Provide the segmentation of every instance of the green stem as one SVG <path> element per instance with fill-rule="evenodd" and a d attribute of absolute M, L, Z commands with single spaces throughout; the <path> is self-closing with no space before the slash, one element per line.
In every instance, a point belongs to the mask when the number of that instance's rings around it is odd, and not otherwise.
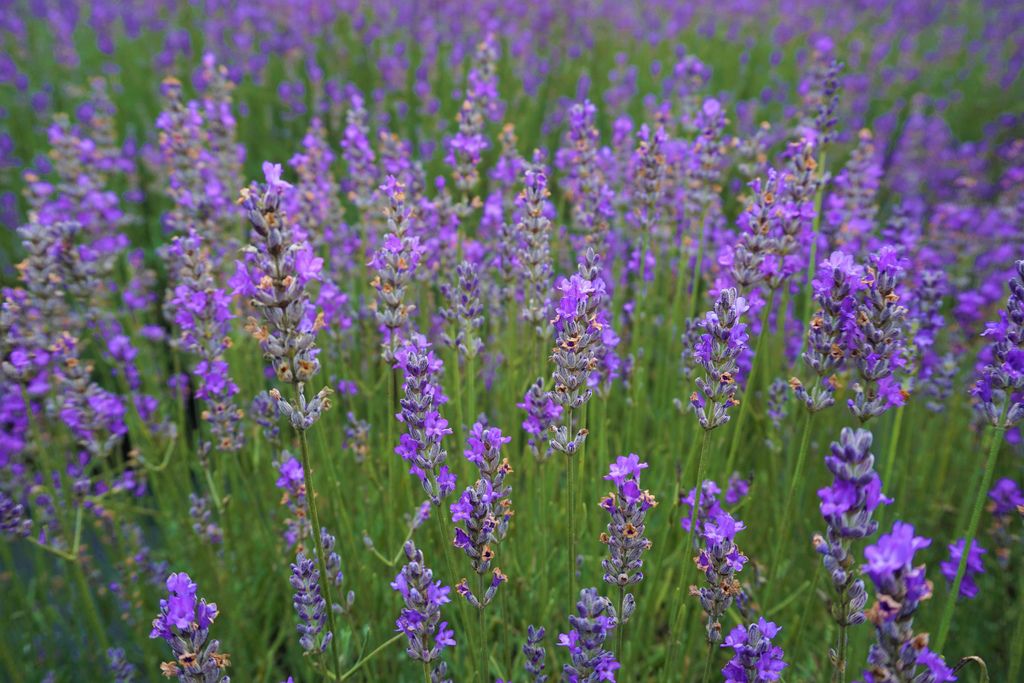
<path fill-rule="evenodd" d="M 483 608 L 484 588 L 484 579 L 483 574 L 477 573 L 477 594 L 480 601 L 480 607 L 477 608 L 477 625 L 479 641 L 477 648 L 478 661 L 477 680 L 483 683 L 487 680 L 488 642 L 486 631 L 485 617 Z"/>
<path fill-rule="evenodd" d="M 680 595 L 670 639 L 667 671 L 677 671 L 676 664 L 678 656 L 682 649 L 682 629 L 687 601 L 689 579 L 693 563 L 688 559 L 693 550 L 698 514 L 701 506 L 702 484 L 706 468 L 706 458 L 711 431 L 704 429 L 702 433 L 700 449 L 698 461 L 694 503 L 691 513 L 690 527 L 684 551 L 684 564 L 680 586 L 677 591 Z"/>
<path fill-rule="evenodd" d="M 475 422 L 477 418 L 476 397 L 476 380 L 475 357 L 467 357 L 465 362 L 466 364 L 466 376 L 468 392 L 467 399 L 467 411 L 466 416 L 470 425 Z"/>
<path fill-rule="evenodd" d="M 714 659 L 715 644 L 713 642 L 709 642 L 705 660 L 705 664 L 701 680 L 704 683 L 708 682 Z"/>
<path fill-rule="evenodd" d="M 846 683 L 847 662 L 848 640 L 848 627 L 845 623 L 839 624 L 839 632 L 837 648 L 837 654 L 833 676 L 834 683 Z M 840 596 L 840 600 L 845 600 L 845 590 L 844 594 Z"/>
<path fill-rule="evenodd" d="M 702 273 L 702 264 L 705 245 L 705 225 L 707 217 L 707 208 L 701 213 L 700 228 L 697 256 L 695 262 L 691 278 L 691 293 L 688 311 L 688 317 L 691 318 L 697 315 L 697 307 L 700 284 L 700 280 Z"/>
<path fill-rule="evenodd" d="M 812 421 L 814 413 L 807 411 L 806 417 L 795 469 L 792 476 L 781 518 L 780 530 L 776 537 L 773 559 L 772 575 L 773 579 L 768 586 L 777 585 L 780 577 L 781 563 L 781 554 L 783 549 L 787 544 L 788 539 L 792 537 L 789 527 L 793 504 L 796 491 L 802 479 L 804 466 L 809 445 Z"/>
<path fill-rule="evenodd" d="M 896 408 L 893 426 L 885 465 L 885 469 L 882 481 L 882 486 L 893 486 L 893 474 L 896 457 L 896 451 L 899 441 L 905 408 Z M 879 517 L 879 528 L 884 528 L 885 524 L 886 512 L 884 507 Z"/>
<path fill-rule="evenodd" d="M 331 631 L 335 636 L 331 642 L 331 647 L 335 649 L 338 633 L 336 628 L 331 590 L 321 537 L 321 528 L 318 511 L 316 495 L 310 458 L 306 430 L 297 430 L 300 442 L 302 463 L 307 502 L 312 526 L 313 536 L 311 543 L 314 549 L 320 576 L 320 584 L 322 593 L 327 605 L 326 610 Z M 293 384 L 296 403 L 295 410 L 301 405 L 300 397 L 302 393 L 299 384 Z M 338 676 L 338 664 L 337 649 L 331 657 L 331 668 Z"/>
<path fill-rule="evenodd" d="M 570 613 L 573 613 L 577 595 L 576 590 L 576 528 L 575 493 L 574 460 L 573 456 L 566 454 L 567 500 L 569 522 L 568 527 L 568 542 L 567 546 L 568 556 L 568 567 L 570 583 Z"/>
<path fill-rule="evenodd" d="M 1007 680 L 1011 681 L 1020 679 L 1021 668 L 1022 660 L 1024 660 L 1024 600 L 1021 599 L 1024 594 L 1024 571 L 1019 571 L 1018 576 L 1017 606 L 1018 606 L 1017 622 L 1014 635 L 1012 641 L 1011 651 L 1008 670 L 1009 674 Z"/>
<path fill-rule="evenodd" d="M 620 666 L 624 664 L 623 642 L 624 634 L 624 624 L 622 621 L 625 592 L 624 586 L 619 585 L 619 609 L 618 614 L 619 622 L 616 628 L 616 645 L 615 654 L 618 659 Z"/>
<path fill-rule="evenodd" d="M 345 681 L 356 673 L 369 661 L 389 646 L 403 638 L 404 634 L 401 633 L 394 636 L 380 645 L 372 651 L 365 657 L 361 658 L 355 665 L 339 677 L 338 680 Z"/>
<path fill-rule="evenodd" d="M 15 660 L 8 647 L 10 635 L 0 639 L 0 660 L 2 660 L 5 668 L 8 672 L 12 683 L 22 683 L 24 680 L 21 670 L 25 664 L 16 664 Z"/>
<path fill-rule="evenodd" d="M 739 444 L 742 437 L 746 435 L 745 424 L 749 406 L 755 390 L 758 374 L 763 356 L 762 351 L 764 340 L 768 334 L 768 320 L 774 304 L 776 290 L 772 289 L 770 294 L 769 299 L 762 312 L 761 321 L 761 327 L 756 344 L 750 372 L 747 382 L 747 388 L 740 403 L 736 425 L 733 429 L 726 465 L 725 476 L 730 476 L 734 470 Z"/>
<path fill-rule="evenodd" d="M 816 193 L 815 200 L 815 215 L 812 226 L 812 235 L 808 266 L 808 275 L 805 290 L 805 304 L 803 313 L 805 322 L 809 322 L 813 308 L 813 282 L 815 275 L 818 238 L 820 233 L 821 209 L 825 185 L 824 180 L 824 171 L 827 159 L 827 152 L 823 150 L 818 163 L 822 181 Z M 801 339 L 800 355 L 802 355 L 805 347 L 806 335 L 803 335 Z"/>
<path fill-rule="evenodd" d="M 816 603 L 815 598 L 817 591 L 817 586 L 823 571 L 819 565 L 819 569 L 814 572 L 814 576 L 802 610 L 793 635 L 793 651 L 798 652 L 802 641 L 803 627 L 807 620 L 812 605 Z"/>
<path fill-rule="evenodd" d="M 437 518 L 442 537 L 441 551 L 444 557 L 449 579 L 449 586 L 455 587 L 458 582 L 452 558 L 451 549 L 454 537 L 448 515 L 444 513 L 444 508 L 440 507 L 431 513 Z M 461 622 L 465 632 L 471 632 L 470 621 L 466 611 L 468 603 L 465 599 L 458 599 Z"/>
<path fill-rule="evenodd" d="M 105 654 L 110 645 L 105 628 L 99 615 L 98 608 L 94 600 L 83 569 L 79 560 L 76 558 L 70 562 L 73 566 L 73 573 L 82 595 L 82 600 L 85 605 L 88 619 L 101 648 L 101 652 Z"/>
<path fill-rule="evenodd" d="M 941 653 L 947 638 L 969 555 L 978 527 L 987 492 L 991 485 L 1000 446 L 1007 427 L 1005 423 L 1010 402 L 1008 397 L 1004 402 L 999 420 L 995 426 L 984 468 L 981 483 L 976 492 L 974 504 L 968 527 L 964 536 L 964 545 L 957 571 L 956 576 L 945 604 L 936 645 L 933 650 Z"/>
<path fill-rule="evenodd" d="M 394 433 L 396 419 L 393 410 L 397 402 L 396 398 L 397 392 L 395 371 L 389 368 L 387 372 L 388 395 L 387 412 L 385 419 L 387 426 L 387 440 L 384 450 L 387 472 L 387 487 L 386 492 L 388 499 L 397 496 L 395 478 L 395 459 L 396 455 L 393 451 L 396 445 L 396 441 Z M 392 525 L 387 525 L 389 529 L 388 536 L 389 542 L 394 540 L 391 529 Z M 367 458 L 372 462 L 374 457 Z"/>

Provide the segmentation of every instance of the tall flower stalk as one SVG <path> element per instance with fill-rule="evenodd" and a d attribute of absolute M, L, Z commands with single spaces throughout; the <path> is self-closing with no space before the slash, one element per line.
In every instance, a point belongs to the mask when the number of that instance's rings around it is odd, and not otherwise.
<path fill-rule="evenodd" d="M 252 232 L 252 242 L 243 251 L 245 260 L 237 262 L 237 270 L 232 280 L 237 292 L 248 297 L 250 304 L 260 315 L 260 320 L 250 317 L 247 328 L 260 345 L 278 380 L 293 387 L 293 398 L 287 400 L 276 388 L 269 392 L 280 412 L 294 428 L 300 441 L 303 476 L 314 539 L 320 539 L 322 535 L 307 436 L 307 432 L 329 406 L 330 387 L 323 387 L 312 399 L 306 400 L 305 385 L 320 369 L 315 334 L 323 325 L 323 319 L 309 300 L 306 285 L 319 279 L 323 262 L 306 242 L 294 242 L 287 230 L 288 222 L 283 210 L 285 195 L 292 187 L 281 179 L 281 166 L 264 161 L 265 184 L 256 184 L 242 190 L 240 200 Z M 322 594 L 329 606 L 333 604 L 323 544 L 313 542 Z M 333 610 L 327 610 L 330 632 L 336 633 Z M 337 675 L 337 657 L 331 657 L 332 667 Z"/>
<path fill-rule="evenodd" d="M 629 620 L 635 609 L 635 597 L 627 589 L 640 583 L 643 579 L 643 554 L 651 548 L 652 542 L 646 535 L 645 514 L 658 503 L 649 491 L 640 489 L 640 473 L 649 466 L 635 454 L 617 457 L 604 479 L 612 481 L 617 489 L 601 499 L 600 506 L 611 516 L 606 532 L 601 534 L 601 541 L 608 546 L 608 557 L 602 561 L 605 582 L 619 588 L 619 625 L 616 635 L 616 654 L 621 661 L 623 657 L 623 627 Z"/>
<path fill-rule="evenodd" d="M 558 286 L 561 296 L 552 321 L 556 334 L 556 341 L 551 358 L 555 366 L 552 376 L 553 390 L 550 394 L 551 398 L 562 407 L 563 424 L 550 427 L 550 448 L 566 456 L 568 527 L 568 563 L 571 591 L 575 594 L 576 574 L 576 504 L 575 499 L 577 454 L 587 438 L 588 430 L 582 426 L 581 411 L 593 393 L 589 386 L 590 375 L 598 368 L 597 351 L 600 345 L 601 331 L 597 308 L 602 298 L 603 281 L 599 279 L 592 282 L 578 273 L 563 279 Z"/>
<path fill-rule="evenodd" d="M 979 409 L 993 428 L 980 484 L 975 494 L 971 516 L 962 538 L 965 548 L 972 548 L 977 531 L 986 495 L 992 485 L 998 453 L 1007 429 L 1019 423 L 1024 416 L 1024 404 L 1020 393 L 1024 388 L 1024 372 L 1019 361 L 1024 355 L 1024 259 L 1015 263 L 1015 275 L 1008 283 L 1010 292 L 1005 310 L 1000 311 L 1000 320 L 988 323 L 984 335 L 990 338 L 989 361 L 982 369 L 972 391 L 979 403 Z M 944 607 L 936 647 L 940 652 L 949 633 L 953 613 L 965 574 L 970 553 L 962 552 L 951 588 Z"/>
<path fill-rule="evenodd" d="M 697 468 L 696 488 L 685 552 L 691 553 L 698 528 L 697 516 L 702 507 L 701 497 L 706 468 L 706 460 L 711 431 L 727 423 L 730 418 L 728 411 L 739 402 L 735 397 L 737 390 L 738 358 L 747 347 L 746 324 L 739 321 L 748 308 L 746 301 L 733 287 L 721 291 L 712 311 L 707 312 L 700 325 L 703 332 L 697 340 L 693 352 L 693 359 L 705 370 L 705 375 L 696 379 L 698 390 L 692 393 L 689 402 L 702 428 Z M 680 600 L 671 634 L 673 654 L 681 649 L 683 624 L 686 602 Z M 684 572 L 684 586 L 689 580 L 689 570 L 689 566 Z M 671 671 L 675 664 L 675 653 L 670 658 L 669 666 Z"/>
<path fill-rule="evenodd" d="M 838 442 L 832 442 L 830 455 L 825 457 L 825 464 L 834 476 L 833 484 L 818 491 L 821 512 L 828 526 L 825 536 L 814 536 L 815 549 L 823 556 L 822 561 L 831 581 L 834 596 L 829 600 L 829 611 L 839 630 L 837 646 L 829 652 L 833 666 L 833 682 L 846 681 L 848 627 L 863 623 L 865 619 L 863 610 L 867 602 L 867 595 L 863 580 L 858 577 L 853 557 L 850 552 L 853 540 L 871 536 L 877 529 L 879 522 L 872 520 L 872 514 L 879 505 L 892 503 L 881 492 L 882 483 L 874 468 L 874 457 L 870 450 L 873 435 L 869 430 L 843 428 Z"/>

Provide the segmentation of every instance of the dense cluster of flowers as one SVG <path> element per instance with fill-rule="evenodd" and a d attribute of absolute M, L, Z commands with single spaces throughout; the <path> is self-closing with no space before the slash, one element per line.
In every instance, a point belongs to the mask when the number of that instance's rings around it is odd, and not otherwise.
<path fill-rule="evenodd" d="M 400 369 L 404 375 L 403 389 L 406 394 L 399 400 L 401 411 L 395 417 L 409 429 L 401 438 L 394 451 L 410 464 L 410 472 L 419 478 L 424 490 L 435 504 L 455 490 L 456 477 L 446 464 L 447 452 L 442 445 L 443 436 L 453 433 L 447 422 L 438 409 L 448 401 L 439 382 L 444 362 L 435 355 L 425 337 L 415 333 L 395 351 L 395 369 Z"/>
<path fill-rule="evenodd" d="M 217 605 L 197 598 L 197 586 L 186 573 L 171 573 L 166 582 L 168 597 L 160 600 L 160 612 L 153 621 L 150 639 L 163 639 L 171 648 L 176 660 L 161 664 L 161 670 L 166 677 L 176 677 L 184 683 L 228 683 L 229 677 L 221 675 L 230 664 L 229 655 L 219 651 L 219 641 L 213 640 L 207 642 L 209 630 L 218 614 Z"/>
<path fill-rule="evenodd" d="M 882 483 L 874 468 L 875 457 L 870 451 L 873 436 L 869 430 L 843 428 L 837 442 L 831 443 L 831 454 L 826 456 L 825 463 L 834 476 L 832 484 L 819 490 L 820 509 L 828 527 L 825 536 L 815 536 L 814 543 L 816 550 L 823 555 L 822 560 L 838 599 L 831 603 L 831 614 L 839 625 L 855 625 L 864 622 L 863 609 L 867 603 L 867 594 L 862 580 L 856 576 L 854 557 L 850 552 L 851 541 L 875 534 L 879 523 L 871 518 L 879 505 L 893 503 L 882 492 Z"/>
<path fill-rule="evenodd" d="M 721 672 L 725 678 L 725 683 L 766 683 L 779 680 L 781 672 L 787 667 L 782 648 L 774 644 L 773 640 L 781 630 L 776 624 L 761 617 L 758 622 L 745 627 L 741 625 L 736 626 L 725 639 L 720 647 L 733 649 L 734 655 Z"/>
<path fill-rule="evenodd" d="M 613 653 L 604 648 L 604 644 L 610 632 L 619 625 L 616 611 L 610 600 L 598 594 L 595 588 L 588 588 L 580 591 L 579 600 L 576 604 L 576 614 L 569 616 L 570 630 L 566 633 L 559 633 L 558 646 L 568 650 L 571 661 L 563 666 L 563 673 L 568 683 L 588 683 L 600 681 L 615 681 L 614 672 L 620 668 L 620 664 Z"/>
<path fill-rule="evenodd" d="M 176 285 L 166 303 L 167 309 L 180 332 L 179 348 L 198 357 L 199 361 L 192 372 L 198 382 L 195 394 L 198 399 L 205 401 L 208 407 L 201 415 L 209 423 L 213 439 L 212 446 L 223 451 L 238 451 L 244 443 L 240 422 L 245 413 L 235 406 L 233 399 L 238 392 L 238 386 L 230 376 L 225 354 L 231 345 L 230 331 L 233 315 L 229 296 L 215 281 L 208 249 L 199 234 L 192 230 L 187 235 L 174 238 L 167 252 L 168 261 L 176 268 Z"/>
<path fill-rule="evenodd" d="M 864 683 L 880 683 L 893 680 L 915 680 L 919 673 L 927 672 L 929 680 L 938 683 L 956 680 L 951 669 L 947 667 L 940 654 L 929 650 L 927 634 L 914 635 L 913 620 L 920 603 L 932 597 L 932 584 L 926 578 L 924 565 L 913 565 L 915 553 L 931 544 L 931 539 L 917 536 L 912 525 L 897 520 L 893 525 L 891 533 L 883 534 L 876 543 L 865 549 L 865 564 L 861 567 L 875 585 L 878 593 L 877 600 L 867 613 L 867 618 L 875 626 L 876 640 L 869 650 L 868 659 L 869 668 L 864 672 Z"/>
<path fill-rule="evenodd" d="M 440 580 L 434 581 L 432 571 L 425 565 L 422 552 L 411 541 L 404 544 L 404 552 L 408 562 L 391 583 L 391 587 L 401 595 L 405 605 L 396 623 L 397 630 L 408 638 L 407 654 L 413 659 L 429 664 L 436 662 L 434 670 L 445 667 L 440 658 L 444 649 L 455 646 L 454 633 L 445 621 L 441 621 L 441 607 L 449 602 L 450 587 L 442 585 Z"/>
<path fill-rule="evenodd" d="M 640 473 L 649 466 L 635 454 L 617 457 L 604 478 L 613 482 L 617 489 L 600 500 L 600 505 L 611 517 L 606 532 L 601 534 L 601 541 L 607 545 L 609 556 L 602 561 L 605 582 L 622 587 L 634 585 L 643 580 L 643 554 L 650 549 L 652 542 L 646 535 L 645 519 L 648 510 L 658 504 L 655 498 L 649 491 L 640 489 Z M 628 605 L 621 608 L 621 623 L 627 623 L 633 610 L 633 597 L 631 593 L 626 598 Z"/>
<path fill-rule="evenodd" d="M 690 403 L 703 429 L 712 430 L 729 421 L 728 409 L 739 403 L 735 397 L 738 387 L 738 358 L 747 347 L 746 324 L 739 321 L 748 308 L 746 300 L 731 288 L 720 293 L 713 310 L 706 313 L 702 325 L 703 331 L 693 350 L 693 357 L 705 371 L 705 376 L 696 380 L 698 391 L 691 394 Z"/>
<path fill-rule="evenodd" d="M 387 362 L 393 362 L 397 351 L 402 342 L 402 332 L 407 325 L 409 316 L 414 310 L 413 306 L 405 302 L 406 289 L 413 276 L 423 253 L 418 237 L 410 234 L 410 222 L 413 210 L 406 204 L 404 188 L 393 176 L 389 176 L 387 182 L 379 188 L 387 202 L 385 210 L 389 231 L 385 237 L 381 246 L 374 254 L 369 264 L 377 273 L 370 285 L 377 291 L 376 317 L 384 332 L 382 347 L 382 357 Z"/>
<path fill-rule="evenodd" d="M 457 502 L 451 505 L 452 521 L 456 523 L 453 545 L 464 551 L 470 559 L 473 570 L 479 577 L 479 595 L 474 594 L 464 578 L 455 588 L 474 607 L 482 609 L 492 601 L 498 588 L 508 578 L 495 566 L 490 585 L 483 591 L 483 576 L 490 568 L 495 556 L 495 546 L 505 538 L 513 512 L 509 498 L 512 488 L 505 483 L 505 478 L 512 470 L 507 458 L 501 458 L 501 448 L 512 440 L 499 430 L 477 421 L 470 430 L 465 457 L 479 469 L 480 477 L 474 485 L 466 488 Z"/>
<path fill-rule="evenodd" d="M 984 365 L 974 386 L 973 391 L 987 420 L 994 425 L 1014 425 L 1024 417 L 1024 399 L 1020 396 L 1024 388 L 1024 259 L 1015 263 L 1015 276 L 1009 280 L 1010 295 L 998 321 L 987 323 L 984 335 L 990 339 L 988 350 L 988 362 Z"/>
<path fill-rule="evenodd" d="M 274 390 L 270 395 L 277 400 L 279 409 L 296 430 L 308 430 L 330 404 L 330 387 L 324 387 L 308 402 L 301 387 L 316 375 L 320 368 L 315 335 L 324 325 L 322 314 L 318 314 L 310 301 L 307 284 L 319 280 L 323 262 L 306 242 L 292 242 L 287 217 L 284 212 L 284 197 L 292 186 L 281 179 L 281 165 L 264 162 L 263 167 L 266 183 L 242 189 L 240 202 L 256 240 L 242 251 L 246 258 L 236 262 L 237 268 L 231 281 L 236 293 L 249 298 L 250 305 L 261 313 L 262 322 L 250 317 L 245 327 L 259 343 L 278 380 L 283 383 L 297 385 L 297 398 L 294 404 Z"/>
<path fill-rule="evenodd" d="M 727 512 L 721 511 L 705 523 L 701 532 L 702 548 L 693 561 L 705 577 L 708 586 L 690 588 L 691 593 L 698 597 L 702 608 L 707 615 L 706 636 L 709 643 L 718 643 L 722 641 L 720 619 L 743 591 L 735 575 L 747 564 L 747 558 L 735 543 L 736 534 L 746 528 L 743 522 L 736 520 Z"/>

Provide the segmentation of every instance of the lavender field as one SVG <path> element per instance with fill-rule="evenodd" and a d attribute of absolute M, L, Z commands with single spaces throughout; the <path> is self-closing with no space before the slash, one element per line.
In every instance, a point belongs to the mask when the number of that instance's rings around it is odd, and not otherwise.
<path fill-rule="evenodd" d="M 990 0 L 710 1 L 411 2 L 346 0 L 0 0 L 0 680 L 19 683 L 79 681 L 524 683 L 641 682 L 918 683 L 1024 680 L 1024 2 Z"/>

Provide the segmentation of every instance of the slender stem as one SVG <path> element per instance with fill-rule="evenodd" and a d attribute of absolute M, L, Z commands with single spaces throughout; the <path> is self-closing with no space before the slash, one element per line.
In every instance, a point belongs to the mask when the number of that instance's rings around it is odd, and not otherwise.
<path fill-rule="evenodd" d="M 424 679 L 425 683 L 431 683 L 431 675 L 429 663 L 423 661 L 423 665 Z"/>
<path fill-rule="evenodd" d="M 708 642 L 708 647 L 705 659 L 705 664 L 701 680 L 703 683 L 707 683 L 709 680 L 710 673 L 712 669 L 714 659 L 715 645 L 713 642 Z"/>
<path fill-rule="evenodd" d="M 501 595 L 502 642 L 503 648 L 503 652 L 501 660 L 501 664 L 510 668 L 513 662 L 504 659 L 509 656 L 509 631 L 510 625 L 508 607 L 508 590 L 502 590 Z"/>
<path fill-rule="evenodd" d="M 616 628 L 616 646 L 615 653 L 619 663 L 625 669 L 623 665 L 624 654 L 623 650 L 624 626 L 622 620 L 625 592 L 624 586 L 619 585 L 619 609 L 618 614 L 619 622 Z"/>
<path fill-rule="evenodd" d="M 693 318 L 697 313 L 697 305 L 700 286 L 700 280 L 702 273 L 702 264 L 705 245 L 705 226 L 708 212 L 706 207 L 701 215 L 700 222 L 700 229 L 697 254 L 691 278 L 691 293 L 688 311 L 688 317 Z"/>
<path fill-rule="evenodd" d="M 891 434 L 882 482 L 882 486 L 893 486 L 893 474 L 897 451 L 896 451 L 900 437 L 904 413 L 906 409 L 904 407 L 896 408 L 893 426 Z M 880 512 L 879 529 L 885 526 L 886 511 L 884 508 Z"/>
<path fill-rule="evenodd" d="M 387 441 L 385 445 L 385 455 L 387 471 L 387 497 L 396 497 L 395 468 L 395 454 L 393 450 L 396 446 L 394 431 L 396 419 L 394 409 L 397 403 L 397 392 L 395 370 L 388 368 L 387 373 L 388 394 L 387 413 L 385 417 L 387 428 Z M 394 525 L 387 525 L 389 529 L 388 540 L 393 541 L 391 529 Z M 368 458 L 372 462 L 375 458 Z"/>
<path fill-rule="evenodd" d="M 567 546 L 568 558 L 568 566 L 570 585 L 570 612 L 571 614 L 576 600 L 576 531 L 575 490 L 574 463 L 574 457 L 567 454 L 565 458 L 567 482 L 567 501 L 569 522 L 568 527 L 568 542 Z"/>
<path fill-rule="evenodd" d="M 844 623 L 839 626 L 839 649 L 835 671 L 837 683 L 846 683 L 847 675 L 848 631 L 848 626 Z"/>
<path fill-rule="evenodd" d="M 1021 667 L 1022 661 L 1024 659 L 1024 600 L 1021 599 L 1024 594 L 1024 571 L 1018 571 L 1018 580 L 1017 604 L 1018 608 L 1017 621 L 1013 637 L 1009 662 L 1007 681 L 1020 680 Z"/>
<path fill-rule="evenodd" d="M 762 312 L 761 321 L 761 327 L 755 347 L 755 352 L 752 360 L 750 373 L 747 382 L 747 388 L 740 403 L 736 425 L 732 432 L 726 466 L 725 476 L 730 476 L 734 470 L 739 444 L 742 437 L 746 435 L 745 426 L 749 405 L 756 389 L 756 383 L 763 356 L 762 350 L 765 337 L 768 336 L 768 322 L 771 311 L 773 309 L 776 291 L 773 289 Z"/>
<path fill-rule="evenodd" d="M 454 537 L 449 518 L 443 505 L 439 505 L 432 515 L 437 518 L 440 527 L 442 539 L 441 551 L 444 557 L 449 579 L 449 585 L 454 587 L 458 583 L 452 558 L 451 549 Z M 471 631 L 470 621 L 466 611 L 468 603 L 465 599 L 458 599 L 459 611 L 463 627 L 467 633 Z"/>
<path fill-rule="evenodd" d="M 667 671 L 676 671 L 676 663 L 678 655 L 682 649 L 682 629 L 687 601 L 689 578 L 693 564 L 688 557 L 692 554 L 698 519 L 698 512 L 701 506 L 702 484 L 706 468 L 706 458 L 711 431 L 704 429 L 702 433 L 700 450 L 698 461 L 694 503 L 691 513 L 690 527 L 684 551 L 684 564 L 679 593 L 681 593 L 671 633 Z"/>
<path fill-rule="evenodd" d="M 406 636 L 402 633 L 399 633 L 377 647 L 366 656 L 362 658 L 351 668 L 339 677 L 338 680 L 345 681 L 360 670 L 365 664 L 385 649 L 394 643 Z"/>
<path fill-rule="evenodd" d="M 469 424 L 471 425 L 477 420 L 476 393 L 476 378 L 475 357 L 467 357 L 465 363 L 465 368 L 468 392 L 467 393 L 467 408 L 466 417 Z"/>
<path fill-rule="evenodd" d="M 795 467 L 791 480 L 781 518 L 780 530 L 776 537 L 773 559 L 772 575 L 774 580 L 769 582 L 769 586 L 776 585 L 780 576 L 781 566 L 781 553 L 791 535 L 789 528 L 790 520 L 796 491 L 801 482 L 810 439 L 812 420 L 814 413 L 808 410 L 806 415 L 804 427 Z"/>
<path fill-rule="evenodd" d="M 964 545 L 957 571 L 956 576 L 944 606 L 938 637 L 934 651 L 942 652 L 951 624 L 954 611 L 966 569 L 967 560 L 979 525 L 986 494 L 990 487 L 994 474 L 996 461 L 1006 428 L 1006 416 L 1011 402 L 1008 396 L 1004 401 L 1000 417 L 994 429 L 980 485 L 976 492 L 974 504 L 968 527 L 964 536 Z"/>
<path fill-rule="evenodd" d="M 11 683 L 22 683 L 24 680 L 21 670 L 25 664 L 16 664 L 13 656 L 8 646 L 10 636 L 0 638 L 0 660 L 4 661 L 4 666 L 10 677 Z"/>
<path fill-rule="evenodd" d="M 483 683 L 487 680 L 488 643 L 483 605 L 484 591 L 484 579 L 483 574 L 477 573 L 477 594 L 481 605 L 477 609 L 477 625 L 479 641 L 477 648 L 478 661 L 477 680 Z"/>
<path fill-rule="evenodd" d="M 77 557 L 71 562 L 73 568 L 72 572 L 82 594 L 82 598 L 90 624 L 101 647 L 101 652 L 105 653 L 110 646 L 106 630 L 103 625 L 99 612 L 80 562 Z"/>
<path fill-rule="evenodd" d="M 821 183 L 816 193 L 815 200 L 815 215 L 812 226 L 812 235 L 808 266 L 808 274 L 805 289 L 805 304 L 803 314 L 805 318 L 805 322 L 809 322 L 812 313 L 813 297 L 813 282 L 815 275 L 818 238 L 820 233 L 821 209 L 825 186 L 824 177 L 824 171 L 827 159 L 827 152 L 823 150 L 818 161 L 818 167 L 821 171 Z M 806 334 L 801 337 L 800 355 L 802 356 L 806 342 Z"/>
<path fill-rule="evenodd" d="M 326 610 L 331 631 L 335 635 L 331 642 L 331 647 L 335 648 L 335 642 L 338 640 L 333 607 L 333 602 L 323 547 L 316 495 L 310 458 L 306 429 L 297 430 L 300 442 L 304 482 L 314 538 L 310 541 L 315 553 L 320 576 L 320 584 L 322 593 L 327 605 Z M 296 410 L 301 403 L 300 398 L 302 391 L 299 384 L 294 384 Z M 338 662 L 337 651 L 330 658 L 332 664 L 331 668 L 338 676 Z"/>
<path fill-rule="evenodd" d="M 817 591 L 817 587 L 821 577 L 823 570 L 820 566 L 815 573 L 802 610 L 793 635 L 793 651 L 800 651 L 799 647 L 802 641 L 803 627 L 806 621 L 812 605 L 816 603 L 815 598 Z"/>

